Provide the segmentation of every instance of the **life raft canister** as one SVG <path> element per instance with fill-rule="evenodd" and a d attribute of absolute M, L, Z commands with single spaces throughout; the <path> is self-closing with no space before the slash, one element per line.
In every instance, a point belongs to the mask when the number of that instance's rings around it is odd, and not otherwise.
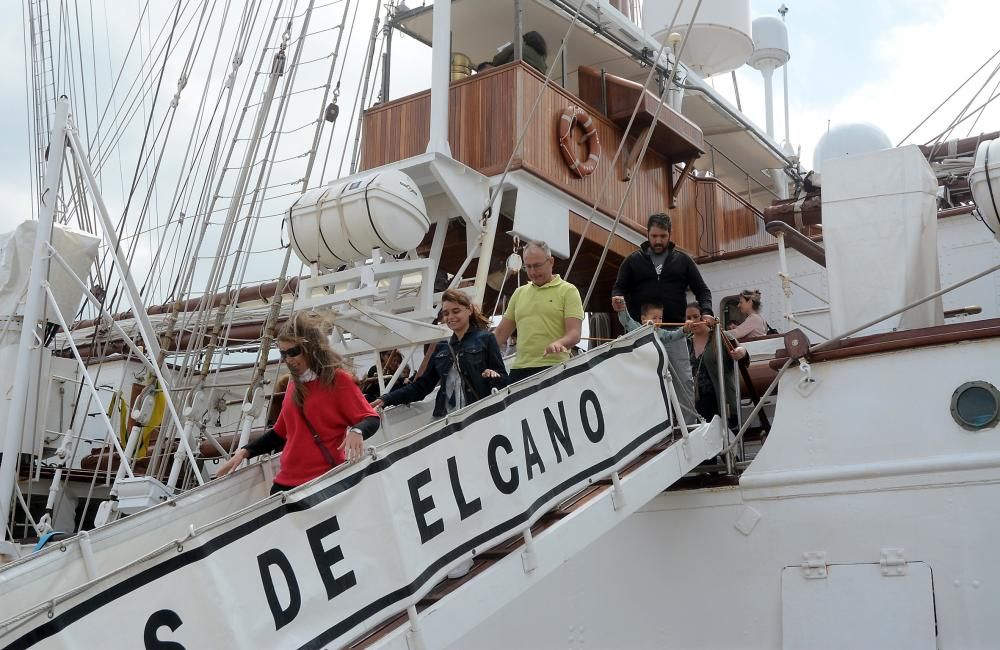
<path fill-rule="evenodd" d="M 564 109 L 560 114 L 557 126 L 557 131 L 560 150 L 563 158 L 570 169 L 581 178 L 588 176 L 596 170 L 602 154 L 602 149 L 595 122 L 584 109 L 578 106 L 571 106 Z M 577 154 L 578 145 L 587 144 L 587 158 L 581 162 Z M 574 135 L 576 125 L 580 125 L 583 135 L 578 141 Z"/>

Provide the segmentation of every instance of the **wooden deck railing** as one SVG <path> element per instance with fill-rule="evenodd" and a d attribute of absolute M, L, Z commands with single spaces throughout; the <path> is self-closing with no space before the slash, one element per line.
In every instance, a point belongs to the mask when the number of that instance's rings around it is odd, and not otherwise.
<path fill-rule="evenodd" d="M 776 244 L 777 240 L 764 230 L 764 224 L 761 213 L 716 178 L 696 178 L 683 187 L 677 208 L 673 214 L 673 239 L 680 246 L 696 257 L 711 257 L 756 249 Z"/>

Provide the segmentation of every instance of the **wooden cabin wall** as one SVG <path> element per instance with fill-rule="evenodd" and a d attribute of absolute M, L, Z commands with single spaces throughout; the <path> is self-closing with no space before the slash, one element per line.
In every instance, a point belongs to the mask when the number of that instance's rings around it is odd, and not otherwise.
<path fill-rule="evenodd" d="M 449 95 L 449 145 L 455 159 L 487 176 L 503 173 L 516 141 L 516 98 L 519 68 L 512 64 L 452 83 Z M 366 170 L 422 154 L 426 151 L 429 138 L 430 106 L 430 91 L 425 91 L 368 109 L 364 114 L 362 148 L 360 170 Z"/>
<path fill-rule="evenodd" d="M 716 179 L 689 179 L 682 187 L 676 208 L 668 211 L 667 196 L 668 171 L 664 158 L 654 151 L 647 151 L 626 203 L 620 227 L 644 234 L 647 215 L 667 210 L 674 219 L 674 241 L 697 258 L 750 250 L 773 244 L 776 240 L 766 233 L 758 211 Z M 450 94 L 449 142 L 455 159 L 490 177 L 502 173 L 513 151 L 520 132 L 543 85 L 544 78 L 529 66 L 516 62 L 452 83 Z M 598 209 L 607 216 L 614 217 L 625 195 L 627 182 L 622 180 L 623 164 L 619 161 L 604 193 L 605 176 L 624 131 L 594 110 L 589 111 L 596 124 L 603 148 L 602 160 L 595 173 L 583 179 L 575 177 L 561 157 L 556 136 L 558 120 L 564 108 L 582 102 L 557 84 L 548 86 L 525 136 L 522 154 L 513 160 L 512 169 L 523 169 L 561 188 L 590 206 L 599 194 Z M 367 170 L 424 153 L 429 136 L 430 92 L 425 91 L 368 109 L 364 114 L 361 170 Z M 594 231 L 587 237 L 602 246 L 607 237 Z"/>
<path fill-rule="evenodd" d="M 762 216 L 754 207 L 717 179 L 709 178 L 690 179 L 682 186 L 677 208 L 670 211 L 673 225 L 673 242 L 696 258 L 713 256 L 764 247 L 774 244 L 777 240 L 763 229 Z"/>
<path fill-rule="evenodd" d="M 611 173 L 610 180 L 606 178 L 613 157 L 624 136 L 623 130 L 605 117 L 593 110 L 587 111 L 595 122 L 603 151 L 601 161 L 593 174 L 582 179 L 576 176 L 565 163 L 560 152 L 557 136 L 558 126 L 563 109 L 575 105 L 582 105 L 580 99 L 559 87 L 550 85 L 543 96 L 535 117 L 529 124 L 521 157 L 521 167 L 561 188 L 588 205 L 593 205 L 597 198 L 597 208 L 609 216 L 615 216 L 625 199 L 622 223 L 641 232 L 645 232 L 645 222 L 649 214 L 668 210 L 668 173 L 666 160 L 654 151 L 648 149 L 626 200 L 627 181 L 623 180 L 624 160 L 629 152 L 624 150 Z M 522 110 L 525 120 L 543 85 L 543 78 L 530 68 L 522 68 L 523 90 L 521 96 Z"/>

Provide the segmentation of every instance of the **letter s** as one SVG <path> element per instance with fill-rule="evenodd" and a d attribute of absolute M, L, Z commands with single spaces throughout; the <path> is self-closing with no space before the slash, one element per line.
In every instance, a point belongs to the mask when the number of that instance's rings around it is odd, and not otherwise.
<path fill-rule="evenodd" d="M 172 631 L 176 631 L 182 624 L 182 620 L 176 612 L 166 609 L 154 612 L 148 619 L 144 629 L 143 639 L 145 650 L 185 650 L 185 647 L 179 643 L 160 640 L 157 635 L 159 628 L 163 627 L 167 627 Z"/>

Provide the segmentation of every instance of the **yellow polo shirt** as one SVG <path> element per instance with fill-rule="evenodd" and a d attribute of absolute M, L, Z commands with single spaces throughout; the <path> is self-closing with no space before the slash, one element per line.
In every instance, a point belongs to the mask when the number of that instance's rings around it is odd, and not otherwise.
<path fill-rule="evenodd" d="M 554 275 L 549 282 L 541 286 L 529 283 L 518 288 L 509 301 L 504 317 L 515 323 L 517 332 L 517 352 L 513 368 L 529 368 L 556 365 L 569 359 L 569 353 L 545 356 L 544 351 L 549 344 L 565 335 L 565 318 L 583 319 L 584 312 L 579 292 L 574 285 L 561 279 L 559 275 Z"/>

